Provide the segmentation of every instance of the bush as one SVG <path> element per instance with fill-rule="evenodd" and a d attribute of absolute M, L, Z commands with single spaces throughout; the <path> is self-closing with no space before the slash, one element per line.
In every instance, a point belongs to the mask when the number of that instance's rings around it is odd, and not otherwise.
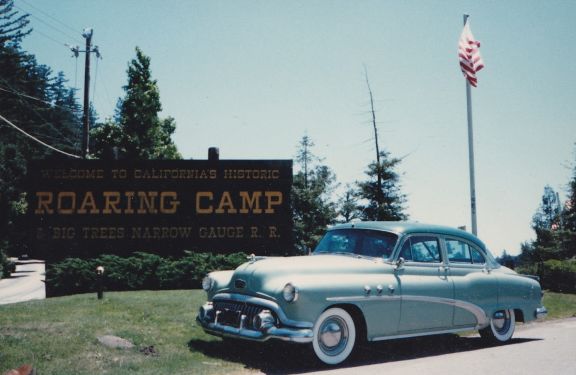
<path fill-rule="evenodd" d="M 16 264 L 8 258 L 3 249 L 3 248 L 0 247 L 0 279 L 7 277 L 9 277 L 11 273 L 15 272 L 15 270 Z"/>
<path fill-rule="evenodd" d="M 539 264 L 533 264 L 521 267 L 518 271 L 521 273 L 538 275 L 543 289 L 545 289 L 557 292 L 572 293 L 576 293 L 576 259 L 566 260 L 558 260 L 552 259 Z"/>
<path fill-rule="evenodd" d="M 47 295 L 55 296 L 91 292 L 97 291 L 96 267 L 103 266 L 105 270 L 104 277 L 105 290 L 114 291 L 173 289 L 187 289 L 200 288 L 203 277 L 208 273 L 214 270 L 233 269 L 242 263 L 246 261 L 246 253 L 237 253 L 226 255 L 206 253 L 198 253 L 186 252 L 182 258 L 170 258 L 148 253 L 138 253 L 126 258 L 114 255 L 102 255 L 93 259 L 87 259 L 69 258 L 57 263 L 48 266 L 46 273 Z"/>

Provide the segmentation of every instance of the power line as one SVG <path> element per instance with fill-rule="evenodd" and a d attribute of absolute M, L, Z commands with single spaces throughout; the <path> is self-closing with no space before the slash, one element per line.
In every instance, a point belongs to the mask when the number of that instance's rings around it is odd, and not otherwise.
<path fill-rule="evenodd" d="M 54 30 L 70 38 L 76 42 L 79 42 L 79 39 L 75 39 L 77 38 L 77 36 L 73 36 L 67 32 L 63 31 L 55 26 L 49 23 L 41 18 L 30 12 L 22 8 L 17 5 L 14 6 L 22 11 L 27 13 L 45 25 Z M 75 29 L 74 32 L 78 32 Z"/>
<path fill-rule="evenodd" d="M 2 91 L 33 100 L 47 104 L 51 106 L 61 108 L 70 112 L 73 113 L 73 109 L 69 107 L 58 105 L 51 102 L 25 94 L 12 90 L 7 89 L 0 86 L 0 91 Z"/>
<path fill-rule="evenodd" d="M 57 44 L 61 46 L 63 46 L 67 47 L 67 44 L 55 39 L 48 35 L 36 29 L 34 29 L 34 33 L 35 32 L 44 37 Z"/>
<path fill-rule="evenodd" d="M 6 123 L 20 132 L 31 139 L 44 146 L 55 151 L 65 155 L 68 156 L 76 158 L 82 158 L 80 156 L 68 153 L 64 151 L 58 149 L 42 141 L 26 132 L 15 125 L 7 119 L 0 114 L 0 120 L 2 120 Z"/>
<path fill-rule="evenodd" d="M 77 29 L 74 28 L 59 20 L 47 13 L 31 4 L 24 0 L 18 0 L 23 3 L 36 10 L 50 18 L 63 26 L 74 32 L 78 32 Z"/>
<path fill-rule="evenodd" d="M 77 115 L 72 107 L 61 106 L 59 105 L 53 104 L 47 101 L 21 93 L 13 89 L 9 90 L 5 88 L 0 87 L 0 90 L 6 92 L 11 93 L 18 96 L 18 100 L 23 106 L 28 107 L 28 104 L 22 100 L 22 97 L 33 100 L 50 105 L 52 107 L 56 108 L 60 108 L 64 110 L 73 116 L 77 117 Z M 46 120 L 43 115 L 39 113 L 37 109 L 33 106 L 30 106 L 29 108 L 38 118 L 45 123 L 41 125 L 49 125 L 53 126 L 53 130 L 57 132 L 61 136 L 61 140 L 65 140 L 70 146 L 74 146 L 74 142 L 69 140 L 65 134 L 59 129 L 53 125 L 50 121 Z M 4 79 L 0 77 L 0 80 L 4 81 L 4 83 L 10 87 L 10 85 Z"/>

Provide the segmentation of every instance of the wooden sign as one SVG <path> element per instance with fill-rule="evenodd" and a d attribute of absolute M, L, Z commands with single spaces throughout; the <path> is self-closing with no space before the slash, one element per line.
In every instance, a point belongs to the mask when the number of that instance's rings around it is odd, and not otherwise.
<path fill-rule="evenodd" d="M 292 248 L 292 222 L 290 204 L 290 192 L 292 181 L 292 160 L 232 160 L 196 161 L 192 160 L 160 161 L 45 160 L 30 162 L 28 169 L 28 210 L 33 252 L 48 259 L 57 259 L 73 256 L 88 257 L 103 253 L 126 254 L 135 251 L 149 251 L 161 254 L 176 254 L 184 250 L 216 252 L 224 253 L 242 251 L 264 255 L 289 253 Z"/>

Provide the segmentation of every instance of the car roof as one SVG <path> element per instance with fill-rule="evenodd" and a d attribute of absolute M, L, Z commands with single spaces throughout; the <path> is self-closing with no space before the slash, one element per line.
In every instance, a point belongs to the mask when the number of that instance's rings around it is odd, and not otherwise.
<path fill-rule="evenodd" d="M 460 229 L 445 226 L 403 221 L 359 221 L 350 223 L 336 225 L 330 228 L 330 230 L 351 228 L 358 229 L 364 229 L 385 231 L 394 233 L 400 236 L 415 233 L 427 233 L 458 237 L 472 242 L 483 249 L 487 249 L 482 241 L 472 234 Z"/>

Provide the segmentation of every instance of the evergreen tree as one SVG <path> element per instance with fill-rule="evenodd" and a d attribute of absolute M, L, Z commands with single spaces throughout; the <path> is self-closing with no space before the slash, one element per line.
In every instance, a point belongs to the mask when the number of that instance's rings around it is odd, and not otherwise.
<path fill-rule="evenodd" d="M 406 220 L 407 216 L 404 212 L 404 207 L 406 200 L 406 196 L 401 193 L 399 182 L 400 178 L 398 174 L 395 170 L 401 160 L 396 158 L 391 158 L 389 152 L 381 151 L 380 154 L 379 162 L 374 162 L 369 165 L 366 173 L 369 178 L 365 181 L 357 182 L 358 190 L 358 197 L 364 202 L 359 205 L 362 211 L 361 216 L 362 220 L 393 221 Z"/>
<path fill-rule="evenodd" d="M 344 194 L 340 198 L 338 203 L 339 209 L 339 221 L 343 223 L 348 223 L 352 221 L 361 217 L 361 211 L 359 207 L 358 196 L 358 192 L 352 185 L 347 185 Z"/>
<path fill-rule="evenodd" d="M 536 234 L 536 240 L 532 242 L 530 248 L 531 252 L 530 257 L 532 261 L 545 261 L 551 259 L 562 260 L 569 259 L 576 256 L 576 232 L 571 230 L 570 223 L 565 218 L 570 216 L 568 205 L 562 212 L 562 206 L 559 200 L 558 195 L 551 187 L 547 185 L 544 190 L 540 205 L 533 217 L 532 227 Z"/>
<path fill-rule="evenodd" d="M 573 175 L 571 180 L 568 185 L 568 195 L 565 204 L 563 212 L 563 225 L 565 229 L 570 231 L 576 233 L 576 151 L 574 152 L 575 158 L 573 168 Z"/>
<path fill-rule="evenodd" d="M 508 254 L 506 250 L 503 250 L 503 252 L 501 256 L 496 258 L 496 261 L 500 264 L 509 268 L 514 269 L 516 264 L 516 257 L 514 257 Z"/>
<path fill-rule="evenodd" d="M 560 222 L 561 206 L 557 194 L 552 187 L 546 185 L 541 199 L 541 203 L 532 220 L 532 227 L 536 234 L 536 239 L 533 244 L 533 249 L 535 257 L 544 260 L 558 258 L 559 249 L 556 242 L 556 231 L 560 230 Z"/>
<path fill-rule="evenodd" d="M 22 39 L 32 31 L 28 26 L 29 23 L 28 14 L 20 15 L 14 8 L 14 4 L 13 0 L 0 0 L 0 48 L 9 45 L 13 47 L 18 47 Z"/>
<path fill-rule="evenodd" d="M 150 58 L 144 54 L 140 49 L 136 47 L 136 58 L 130 62 L 127 73 L 128 77 L 128 83 L 124 88 L 126 95 L 119 101 L 115 122 L 109 121 L 103 125 L 94 129 L 92 134 L 95 144 L 94 154 L 99 157 L 109 154 L 111 149 L 115 149 L 124 157 L 130 159 L 177 159 L 181 158 L 171 138 L 176 128 L 174 118 L 160 119 L 158 113 L 162 110 L 157 82 L 151 78 L 150 63 Z"/>
<path fill-rule="evenodd" d="M 31 32 L 27 14 L 20 14 L 16 11 L 12 0 L 0 0 L 0 114 L 17 127 L 58 149 L 72 153 L 78 153 L 78 138 L 77 134 L 80 124 L 77 114 L 78 106 L 73 92 L 65 86 L 66 81 L 63 73 L 54 77 L 50 68 L 37 62 L 35 56 L 21 50 L 20 40 Z M 26 209 L 24 180 L 27 160 L 51 157 L 57 154 L 25 136 L 3 121 L 0 121 L 0 244 L 6 244 L 12 255 L 25 250 L 26 227 L 23 223 Z"/>
<path fill-rule="evenodd" d="M 325 231 L 328 225 L 334 224 L 337 216 L 336 206 L 330 199 L 331 194 L 335 188 L 336 177 L 330 168 L 319 163 L 322 161 L 314 155 L 310 149 L 315 145 L 308 136 L 303 136 L 296 158 L 296 163 L 300 170 L 294 175 L 291 196 L 293 215 L 295 242 L 301 253 L 313 249 Z"/>
<path fill-rule="evenodd" d="M 539 208 L 533 217 L 532 226 L 535 231 L 550 231 L 559 227 L 560 223 L 561 209 L 561 205 L 557 194 L 552 187 L 546 184 Z"/>
<path fill-rule="evenodd" d="M 571 180 L 568 185 L 568 194 L 566 202 L 565 202 L 562 214 L 561 236 L 560 243 L 564 251 L 566 259 L 576 259 L 576 158 L 575 159 L 573 169 L 573 175 Z M 576 156 L 576 152 L 573 154 Z"/>

